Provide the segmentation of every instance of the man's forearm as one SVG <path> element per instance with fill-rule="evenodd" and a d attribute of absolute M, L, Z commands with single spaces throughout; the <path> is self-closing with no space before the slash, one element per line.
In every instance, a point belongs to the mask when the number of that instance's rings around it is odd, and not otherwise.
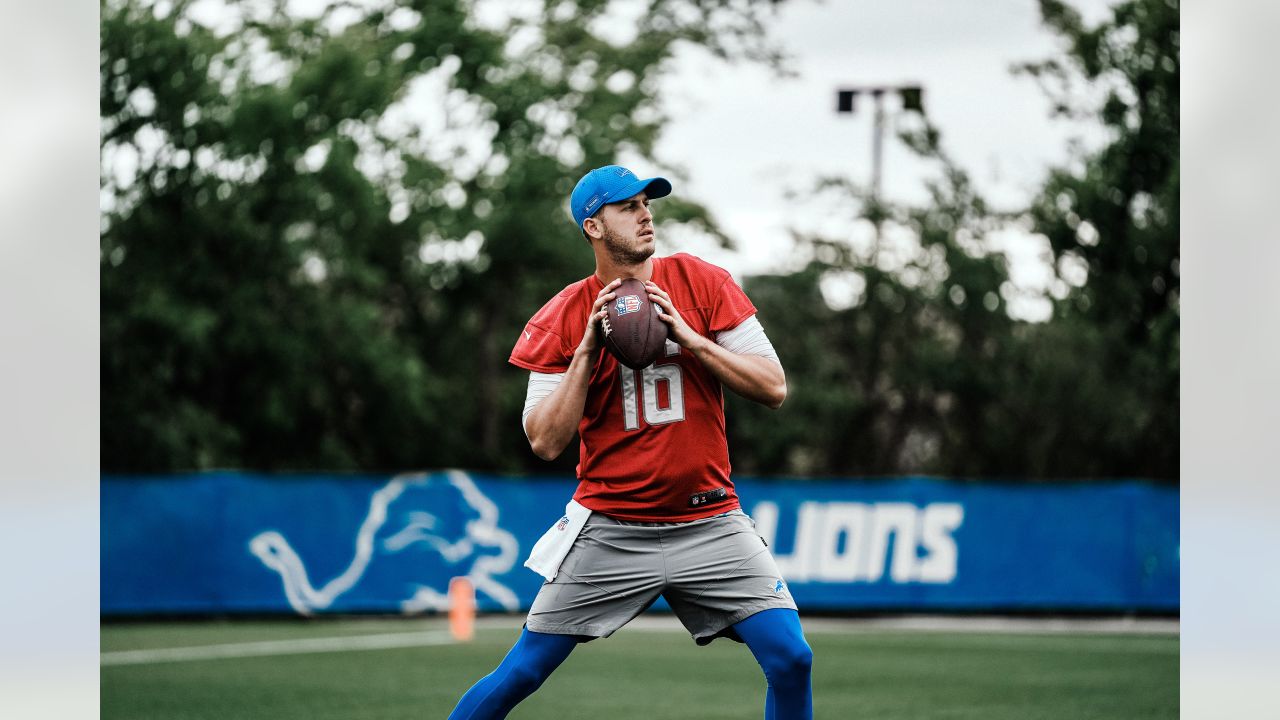
<path fill-rule="evenodd" d="M 574 355 L 570 365 L 558 387 L 549 395 L 538 403 L 525 419 L 525 430 L 534 453 L 543 460 L 552 460 L 560 455 L 572 439 L 583 416 L 589 381 L 595 358 L 588 352 L 579 349 Z"/>
<path fill-rule="evenodd" d="M 710 339 L 704 338 L 688 350 L 727 388 L 746 398 L 776 409 L 782 405 L 787 393 L 785 374 L 781 365 L 772 359 L 756 355 L 742 355 L 731 352 Z"/>

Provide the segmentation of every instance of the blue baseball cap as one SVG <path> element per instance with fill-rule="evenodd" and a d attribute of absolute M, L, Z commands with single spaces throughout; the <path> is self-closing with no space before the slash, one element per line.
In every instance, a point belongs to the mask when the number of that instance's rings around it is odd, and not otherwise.
<path fill-rule="evenodd" d="M 571 211 L 579 230 L 582 230 L 583 222 L 594 215 L 603 205 L 628 199 L 644 191 L 651 200 L 669 195 L 672 190 L 672 185 L 667 179 L 660 177 L 638 179 L 634 173 L 628 169 L 617 165 L 610 165 L 591 170 L 580 179 L 572 192 L 570 200 Z"/>

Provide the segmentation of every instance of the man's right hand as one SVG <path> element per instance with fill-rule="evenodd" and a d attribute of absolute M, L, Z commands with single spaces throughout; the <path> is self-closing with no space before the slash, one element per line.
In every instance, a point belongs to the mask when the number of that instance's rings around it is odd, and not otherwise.
<path fill-rule="evenodd" d="M 592 370 L 602 345 L 597 335 L 601 319 L 607 315 L 606 304 L 615 298 L 614 290 L 622 280 L 616 279 L 604 287 L 597 296 L 588 317 L 585 331 L 564 378 L 552 393 L 541 400 L 525 418 L 524 425 L 533 453 L 545 460 L 552 460 L 559 456 L 573 438 L 583 415 Z"/>
<path fill-rule="evenodd" d="M 612 281 L 603 287 L 592 306 L 582 340 L 578 347 L 578 351 L 584 353 L 593 359 L 602 346 L 599 339 L 598 329 L 603 318 L 607 316 L 605 305 L 616 297 L 614 290 L 621 282 L 620 278 Z"/>

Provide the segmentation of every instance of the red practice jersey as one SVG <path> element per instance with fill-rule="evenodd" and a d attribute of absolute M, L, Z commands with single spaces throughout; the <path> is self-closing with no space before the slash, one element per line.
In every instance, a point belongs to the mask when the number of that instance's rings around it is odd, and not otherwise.
<path fill-rule="evenodd" d="M 642 371 L 631 371 L 602 350 L 592 371 L 583 416 L 578 429 L 581 440 L 575 499 L 590 509 L 622 520 L 662 522 L 697 520 L 735 509 L 740 506 L 731 481 L 721 384 L 689 351 L 668 340 L 666 355 Z M 757 311 L 727 271 L 684 253 L 653 259 L 653 282 L 667 292 L 681 316 L 695 332 L 714 340 L 716 333 L 732 329 Z M 594 274 L 565 288 L 532 317 L 518 339 L 508 362 L 539 373 L 565 373 L 584 334 L 590 309 L 603 286 Z"/>

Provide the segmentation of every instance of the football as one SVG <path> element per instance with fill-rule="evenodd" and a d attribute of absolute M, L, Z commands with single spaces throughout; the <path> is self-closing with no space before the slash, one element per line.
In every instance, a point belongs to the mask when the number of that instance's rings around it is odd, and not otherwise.
<path fill-rule="evenodd" d="M 643 282 L 634 278 L 627 278 L 614 290 L 615 298 L 606 305 L 607 317 L 602 319 L 601 330 L 605 347 L 622 364 L 633 369 L 644 369 L 663 355 L 669 329 L 659 316 L 657 306 L 651 302 Z"/>

